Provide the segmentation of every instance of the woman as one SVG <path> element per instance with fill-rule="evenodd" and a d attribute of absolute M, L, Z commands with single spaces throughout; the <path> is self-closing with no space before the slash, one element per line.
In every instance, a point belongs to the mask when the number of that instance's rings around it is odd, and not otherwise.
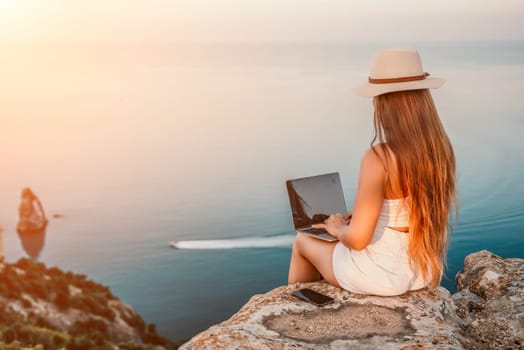
<path fill-rule="evenodd" d="M 431 78 L 423 70 L 418 51 L 410 49 L 394 49 L 380 52 L 375 55 L 368 84 L 353 90 L 359 95 L 373 97 L 375 135 L 371 147 L 362 157 L 357 190 L 353 210 L 345 216 L 339 213 L 330 216 L 324 223 L 313 226 L 323 228 L 340 240 L 335 243 L 325 242 L 299 233 L 294 241 L 290 265 L 288 283 L 316 281 L 323 277 L 327 282 L 352 292 L 386 296 L 397 295 L 427 286 L 434 287 L 439 285 L 443 275 L 446 251 L 448 218 L 455 200 L 455 158 L 451 144 L 441 123 L 430 93 L 429 88 L 439 88 L 445 81 L 441 79 Z"/>

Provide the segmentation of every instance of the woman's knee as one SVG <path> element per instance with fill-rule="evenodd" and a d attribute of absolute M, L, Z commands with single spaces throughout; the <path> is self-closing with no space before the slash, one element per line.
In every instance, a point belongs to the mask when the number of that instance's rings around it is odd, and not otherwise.
<path fill-rule="evenodd" d="M 297 233 L 293 243 L 293 249 L 294 249 L 298 252 L 304 252 L 306 242 L 310 237 L 301 233 Z"/>
<path fill-rule="evenodd" d="M 298 241 L 298 235 L 297 235 L 294 240 L 292 246 L 292 250 L 296 252 L 298 251 L 298 244 L 297 239 Z"/>

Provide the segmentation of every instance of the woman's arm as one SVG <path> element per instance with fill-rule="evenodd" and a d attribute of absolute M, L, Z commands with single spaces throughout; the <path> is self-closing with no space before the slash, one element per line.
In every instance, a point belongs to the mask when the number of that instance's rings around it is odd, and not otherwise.
<path fill-rule="evenodd" d="M 362 158 L 356 195 L 350 224 L 346 225 L 344 219 L 341 214 L 331 215 L 325 224 L 314 225 L 313 227 L 323 227 L 331 234 L 336 237 L 346 246 L 351 249 L 360 250 L 364 249 L 370 242 L 383 205 L 384 197 L 385 170 L 380 158 L 372 149 L 368 149 Z M 382 151 L 377 147 L 377 153 Z"/>
<path fill-rule="evenodd" d="M 371 241 L 381 211 L 383 206 L 384 198 L 385 171 L 383 163 L 377 154 L 372 149 L 368 149 L 362 158 L 356 195 L 350 224 L 339 238 L 347 247 L 358 250 L 364 249 Z M 376 151 L 380 152 L 379 147 Z"/>

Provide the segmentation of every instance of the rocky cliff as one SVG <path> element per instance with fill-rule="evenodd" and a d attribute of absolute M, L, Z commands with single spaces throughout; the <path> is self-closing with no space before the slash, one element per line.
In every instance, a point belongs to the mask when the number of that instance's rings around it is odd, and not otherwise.
<path fill-rule="evenodd" d="M 255 295 L 231 318 L 197 335 L 180 348 L 185 350 L 194 349 L 398 349 L 522 349 L 524 345 L 524 259 L 503 259 L 487 251 L 482 251 L 466 257 L 464 270 L 457 275 L 458 292 L 452 295 L 442 287 L 411 292 L 395 297 L 381 297 L 353 294 L 334 287 L 325 282 L 303 283 L 280 287 L 261 295 Z M 320 308 L 298 300 L 290 295 L 293 290 L 307 287 L 333 297 L 336 302 Z"/>
<path fill-rule="evenodd" d="M 90 280 L 84 275 L 65 272 L 55 267 L 47 268 L 44 264 L 22 259 L 15 264 L 0 264 L 0 349 L 18 349 L 38 346 L 44 349 L 58 349 L 63 348 L 72 349 L 164 349 L 176 348 L 169 341 L 158 335 L 154 324 L 146 324 L 139 314 L 112 294 L 108 288 Z"/>
<path fill-rule="evenodd" d="M 524 349 L 524 259 L 504 259 L 487 251 L 482 251 L 465 257 L 464 270 L 457 274 L 456 279 L 458 292 L 454 294 L 453 298 L 457 308 L 457 313 L 463 321 L 461 329 L 462 342 L 467 349 Z"/>

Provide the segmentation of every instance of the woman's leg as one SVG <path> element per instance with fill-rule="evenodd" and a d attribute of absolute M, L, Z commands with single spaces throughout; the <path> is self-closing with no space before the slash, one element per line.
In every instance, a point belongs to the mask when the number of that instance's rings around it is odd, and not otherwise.
<path fill-rule="evenodd" d="M 298 233 L 293 244 L 288 279 L 288 284 L 300 282 L 307 282 L 318 281 L 323 277 L 326 281 L 335 286 L 340 287 L 334 276 L 332 265 L 332 257 L 336 242 L 329 242 L 321 240 L 302 234 Z"/>

